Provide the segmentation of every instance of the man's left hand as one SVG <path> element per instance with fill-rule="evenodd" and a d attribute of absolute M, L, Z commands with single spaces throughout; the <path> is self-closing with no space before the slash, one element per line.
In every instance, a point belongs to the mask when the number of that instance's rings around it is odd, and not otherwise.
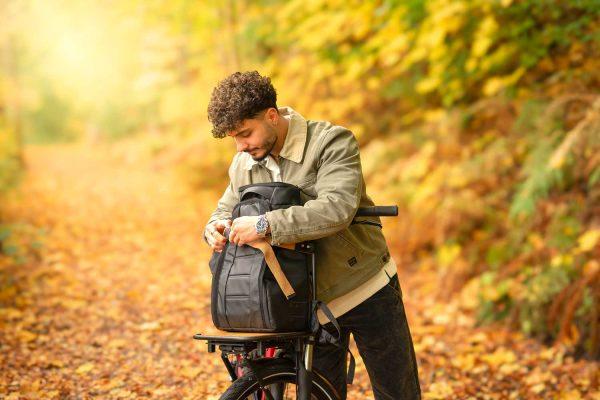
<path fill-rule="evenodd" d="M 243 217 L 236 218 L 233 222 L 230 230 L 229 241 L 239 246 L 253 242 L 264 238 L 258 234 L 255 227 L 259 217 L 257 216 L 241 216 Z"/>

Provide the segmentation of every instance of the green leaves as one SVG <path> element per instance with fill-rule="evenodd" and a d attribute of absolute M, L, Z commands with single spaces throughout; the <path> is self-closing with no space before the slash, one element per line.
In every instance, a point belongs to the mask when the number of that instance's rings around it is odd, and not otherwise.
<path fill-rule="evenodd" d="M 22 173 L 21 156 L 21 149 L 17 137 L 17 133 L 12 129 L 5 128 L 2 119 L 3 116 L 0 116 L 0 194 L 15 186 L 18 182 Z"/>

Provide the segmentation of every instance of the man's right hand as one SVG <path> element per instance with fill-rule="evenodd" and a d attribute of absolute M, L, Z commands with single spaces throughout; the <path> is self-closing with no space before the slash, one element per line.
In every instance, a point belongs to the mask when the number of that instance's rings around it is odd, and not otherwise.
<path fill-rule="evenodd" d="M 214 251 L 221 252 L 223 249 L 228 239 L 223 235 L 225 229 L 231 227 L 231 220 L 227 219 L 222 219 L 214 221 L 206 226 L 204 233 L 209 245 Z"/>

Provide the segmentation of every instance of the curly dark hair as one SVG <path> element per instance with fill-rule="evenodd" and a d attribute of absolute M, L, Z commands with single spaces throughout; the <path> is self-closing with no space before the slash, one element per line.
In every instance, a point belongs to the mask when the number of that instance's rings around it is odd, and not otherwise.
<path fill-rule="evenodd" d="M 227 133 L 235 129 L 244 120 L 256 117 L 260 112 L 272 107 L 277 109 L 276 101 L 277 95 L 269 77 L 263 77 L 256 71 L 249 72 L 237 72 L 222 80 L 213 90 L 208 107 L 208 119 L 213 125 L 213 136 L 219 138 L 225 137 Z"/>

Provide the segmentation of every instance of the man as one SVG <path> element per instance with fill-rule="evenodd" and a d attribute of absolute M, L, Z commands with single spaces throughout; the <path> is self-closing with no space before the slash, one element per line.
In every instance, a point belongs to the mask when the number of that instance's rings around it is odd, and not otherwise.
<path fill-rule="evenodd" d="M 208 116 L 213 125 L 213 136 L 220 138 L 230 135 L 234 140 L 238 150 L 229 169 L 230 182 L 205 228 L 205 240 L 216 251 L 222 251 L 225 244 L 224 229 L 230 226 L 230 242 L 240 246 L 259 240 L 268 240 L 274 245 L 312 240 L 316 243 L 317 298 L 327 304 L 341 327 L 343 345 L 347 346 L 351 332 L 367 368 L 376 399 L 419 399 L 420 393 L 416 361 L 402 300 L 394 261 L 390 257 L 378 218 L 364 218 L 357 222 L 354 218 L 357 208 L 374 205 L 366 192 L 356 138 L 348 129 L 327 122 L 307 120 L 289 107 L 277 108 L 276 93 L 269 79 L 255 71 L 233 74 L 219 83 L 213 92 L 208 108 Z M 231 222 L 231 211 L 239 200 L 238 188 L 243 185 L 281 180 L 301 187 L 305 205 L 268 212 L 258 217 L 241 217 Z M 313 365 L 330 379 L 342 397 L 346 399 L 346 351 L 332 345 L 316 346 Z M 319 319 L 332 334 L 334 326 L 319 312 Z"/>

